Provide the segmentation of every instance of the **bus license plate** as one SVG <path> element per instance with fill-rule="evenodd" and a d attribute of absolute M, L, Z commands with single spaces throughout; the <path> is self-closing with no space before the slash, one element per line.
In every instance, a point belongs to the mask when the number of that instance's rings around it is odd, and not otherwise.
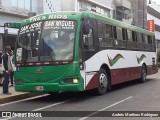
<path fill-rule="evenodd" d="M 44 90 L 43 86 L 36 86 L 36 90 L 39 91 L 43 91 Z"/>

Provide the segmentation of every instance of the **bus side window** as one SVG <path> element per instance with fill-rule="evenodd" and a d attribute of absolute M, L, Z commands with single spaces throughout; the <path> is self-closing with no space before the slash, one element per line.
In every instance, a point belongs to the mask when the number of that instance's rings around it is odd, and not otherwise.
<path fill-rule="evenodd" d="M 137 47 L 139 50 L 143 50 L 144 49 L 144 45 L 142 41 L 143 41 L 143 34 L 141 33 L 137 33 Z"/>
<path fill-rule="evenodd" d="M 145 50 L 149 50 L 150 49 L 149 46 L 148 42 L 148 38 L 146 34 L 144 34 L 144 42 Z"/>
<path fill-rule="evenodd" d="M 113 27 L 114 37 L 114 45 L 117 46 L 118 46 L 117 34 L 116 27 L 116 26 Z"/>
<path fill-rule="evenodd" d="M 112 25 L 101 23 L 103 22 L 98 22 L 98 31 L 99 45 L 100 49 L 105 49 L 109 47 L 113 47 L 113 36 L 112 29 Z"/>
<path fill-rule="evenodd" d="M 114 43 L 115 47 L 120 48 L 124 47 L 123 46 L 123 39 L 122 28 L 118 27 L 114 27 L 114 39 L 115 37 Z"/>
<path fill-rule="evenodd" d="M 123 28 L 122 30 L 123 42 L 123 48 L 126 48 L 127 46 L 128 35 L 127 34 L 127 29 Z"/>
<path fill-rule="evenodd" d="M 88 35 L 83 35 L 83 39 L 84 47 L 85 50 L 94 50 L 94 46 L 93 35 L 93 30 L 91 28 L 90 31 Z"/>

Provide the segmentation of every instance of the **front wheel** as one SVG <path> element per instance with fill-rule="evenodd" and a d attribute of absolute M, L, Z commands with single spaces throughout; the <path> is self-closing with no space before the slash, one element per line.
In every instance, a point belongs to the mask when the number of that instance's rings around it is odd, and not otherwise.
<path fill-rule="evenodd" d="M 100 69 L 99 74 L 99 76 L 98 80 L 99 78 L 98 83 L 98 88 L 96 90 L 98 95 L 102 95 L 106 93 L 107 92 L 108 84 L 109 82 L 107 81 L 109 81 L 108 78 L 106 71 L 104 69 Z"/>
<path fill-rule="evenodd" d="M 141 69 L 141 75 L 140 82 L 142 83 L 146 82 L 146 80 L 147 72 L 145 71 L 147 71 L 145 66 L 143 65 Z"/>

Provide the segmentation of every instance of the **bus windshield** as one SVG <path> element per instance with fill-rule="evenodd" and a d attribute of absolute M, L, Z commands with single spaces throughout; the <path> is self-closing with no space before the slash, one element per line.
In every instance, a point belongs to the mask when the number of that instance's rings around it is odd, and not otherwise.
<path fill-rule="evenodd" d="M 18 46 L 17 53 L 17 62 L 37 62 L 56 61 L 69 61 L 73 60 L 74 47 L 75 39 L 76 27 L 76 23 L 75 21 L 63 20 L 52 20 L 48 21 L 45 21 L 41 22 L 33 23 L 29 25 L 22 27 L 19 32 Z"/>

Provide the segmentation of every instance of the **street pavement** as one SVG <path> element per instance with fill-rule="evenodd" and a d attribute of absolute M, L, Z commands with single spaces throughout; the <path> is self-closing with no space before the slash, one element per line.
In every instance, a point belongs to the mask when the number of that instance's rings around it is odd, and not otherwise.
<path fill-rule="evenodd" d="M 16 120 L 21 119 L 26 120 L 30 119 L 45 120 L 45 119 L 50 120 L 107 120 L 160 120 L 160 117 L 89 117 L 97 114 L 101 111 L 107 111 L 106 113 L 107 115 L 107 112 L 117 111 L 121 112 L 126 111 L 149 111 L 160 111 L 160 86 L 160 70 L 157 74 L 149 76 L 146 82 L 144 83 L 140 83 L 137 81 L 133 81 L 113 86 L 112 90 L 102 96 L 96 96 L 91 92 L 69 93 L 62 93 L 56 96 L 52 96 L 47 94 L 39 95 L 41 96 L 32 97 L 29 99 L 24 99 L 20 101 L 11 102 L 4 104 L 0 104 L 0 111 L 8 111 L 33 112 L 45 112 L 44 116 L 45 115 L 49 117 L 47 117 L 41 118 L 18 118 L 20 117 L 12 118 L 7 118 L 3 120 L 9 120 L 11 119 Z M 84 116 L 66 117 L 61 117 L 64 115 L 68 116 L 67 115 L 64 111 L 69 111 L 68 115 L 69 114 L 74 113 L 74 111 L 80 111 L 84 112 L 86 114 Z M 61 116 L 57 117 L 50 117 L 48 116 L 51 115 L 59 115 L 53 112 L 55 111 L 62 111 Z M 87 111 L 91 111 L 91 113 L 87 113 Z M 47 113 L 47 111 L 52 113 Z"/>
<path fill-rule="evenodd" d="M 9 92 L 11 92 L 11 95 L 6 95 L 2 94 L 2 86 L 0 86 L 0 104 L 10 102 L 17 100 L 23 99 L 26 98 L 31 97 L 42 94 L 43 93 L 35 93 L 21 92 L 16 92 L 14 88 L 14 86 L 9 87 Z"/>
<path fill-rule="evenodd" d="M 11 95 L 6 95 L 2 94 L 2 86 L 0 86 L 0 104 L 1 104 L 14 101 L 24 99 L 30 97 L 31 97 L 42 94 L 43 93 L 33 93 L 23 92 L 19 92 L 15 91 L 14 86 L 9 87 L 9 92 L 11 92 Z"/>
<path fill-rule="evenodd" d="M 23 99 L 31 97 L 42 94 L 43 93 L 35 93 L 23 92 L 19 92 L 15 91 L 14 86 L 10 86 L 9 88 L 9 92 L 12 94 L 7 94 L 7 95 L 2 93 L 2 89 L 3 89 L 1 85 L 0 87 L 0 104 L 5 103 L 11 102 L 14 101 Z"/>

